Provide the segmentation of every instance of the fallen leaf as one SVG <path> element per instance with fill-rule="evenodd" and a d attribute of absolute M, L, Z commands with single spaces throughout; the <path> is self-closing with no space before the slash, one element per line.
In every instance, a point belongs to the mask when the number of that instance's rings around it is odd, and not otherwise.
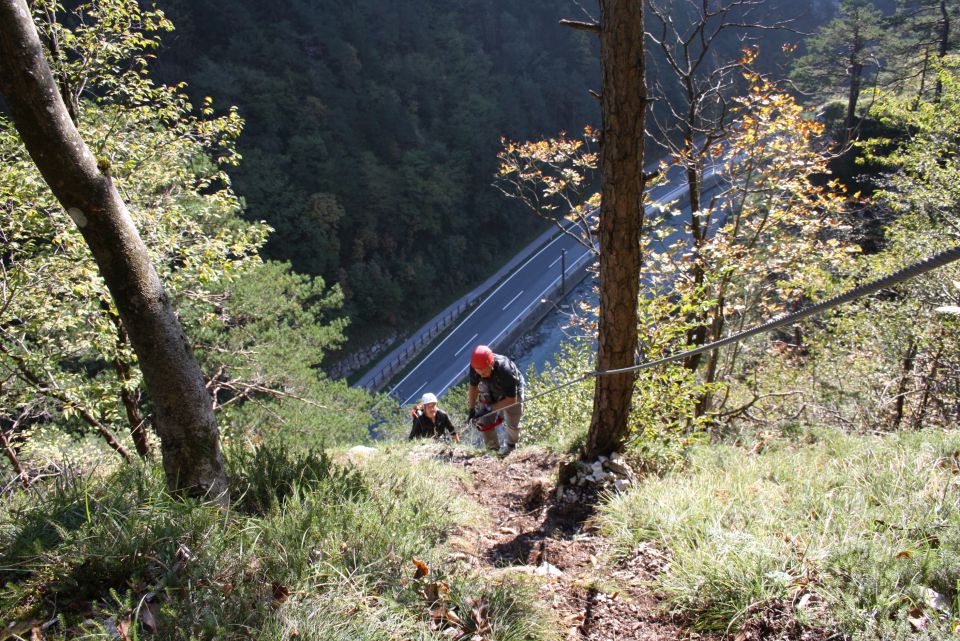
<path fill-rule="evenodd" d="M 813 597 L 813 593 L 808 592 L 801 597 L 797 604 L 797 609 L 803 609 L 807 607 L 810 601 Z"/>
<path fill-rule="evenodd" d="M 152 603 L 146 603 L 140 608 L 139 619 L 146 630 L 153 633 L 157 628 L 156 618 L 153 610 L 158 606 Z"/>
<path fill-rule="evenodd" d="M 519 532 L 517 528 L 512 527 L 508 526 L 504 526 L 499 529 L 500 533 L 504 534 L 508 534 L 516 536 Z"/>
<path fill-rule="evenodd" d="M 419 579 L 429 574 L 430 570 L 427 564 L 415 558 L 412 558 L 412 563 L 416 566 L 416 570 L 414 575 L 414 579 Z"/>
<path fill-rule="evenodd" d="M 131 630 L 132 626 L 130 619 L 125 617 L 117 622 L 116 628 L 120 636 L 123 641 L 129 641 L 129 637 L 128 632 Z"/>
<path fill-rule="evenodd" d="M 898 553 L 895 558 L 898 559 L 903 559 L 910 558 L 912 552 L 905 550 Z"/>
<path fill-rule="evenodd" d="M 921 608 L 913 608 L 908 614 L 907 620 L 914 629 L 919 631 L 927 629 L 928 619 Z"/>

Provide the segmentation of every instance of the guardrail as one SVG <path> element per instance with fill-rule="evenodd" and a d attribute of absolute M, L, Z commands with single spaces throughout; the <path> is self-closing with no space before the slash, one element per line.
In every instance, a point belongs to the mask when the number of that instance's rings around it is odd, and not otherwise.
<path fill-rule="evenodd" d="M 438 335 L 450 326 L 476 299 L 458 301 L 455 307 L 446 309 L 439 317 L 435 317 L 431 323 L 420 328 L 415 334 L 387 356 L 377 367 L 378 371 L 367 381 L 362 380 L 357 384 L 372 391 L 379 391 L 393 376 L 397 372 Z"/>
<path fill-rule="evenodd" d="M 508 275 L 534 251 L 559 233 L 556 228 L 550 227 L 499 270 L 480 285 L 453 303 L 398 347 L 385 356 L 353 385 L 373 391 L 380 391 L 383 387 L 406 362 L 441 332 L 447 328 L 452 320 L 461 314 L 474 303 L 494 285 Z M 445 323 L 441 329 L 432 330 L 438 323 Z M 430 338 L 424 340 L 423 336 L 432 331 Z"/>

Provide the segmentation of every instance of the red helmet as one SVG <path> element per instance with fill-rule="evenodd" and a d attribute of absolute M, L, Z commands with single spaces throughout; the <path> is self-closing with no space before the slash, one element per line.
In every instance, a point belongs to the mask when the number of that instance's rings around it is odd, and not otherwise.
<path fill-rule="evenodd" d="M 495 359 L 493 351 L 487 345 L 478 345 L 474 350 L 471 357 L 471 366 L 473 369 L 478 371 L 493 366 Z"/>

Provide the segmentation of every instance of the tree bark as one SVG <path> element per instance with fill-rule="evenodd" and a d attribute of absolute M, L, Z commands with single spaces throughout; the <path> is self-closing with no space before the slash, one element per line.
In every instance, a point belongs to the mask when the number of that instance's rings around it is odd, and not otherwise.
<path fill-rule="evenodd" d="M 946 4 L 946 0 L 940 0 L 939 5 L 939 9 L 941 16 L 938 49 L 938 59 L 942 63 L 949 49 L 950 27 L 950 18 Z M 943 88 L 942 81 L 938 71 L 935 87 L 934 102 L 940 103 Z"/>
<path fill-rule="evenodd" d="M 905 404 L 908 383 L 914 367 L 914 360 L 917 354 L 917 349 L 916 344 L 912 336 L 908 340 L 907 349 L 901 361 L 901 371 L 897 389 L 892 426 L 894 430 L 899 429 L 904 416 Z"/>
<path fill-rule="evenodd" d="M 79 228 L 112 295 L 144 375 L 145 386 L 155 408 L 156 423 L 168 486 L 178 494 L 206 497 L 223 503 L 229 499 L 215 419 L 197 362 L 130 215 L 110 177 L 108 166 L 99 166 L 69 116 L 43 52 L 26 0 L 0 0 L 0 91 L 6 102 L 12 119 L 26 147 L 51 190 Z"/>
<path fill-rule="evenodd" d="M 863 66 L 862 64 L 851 59 L 849 70 L 850 84 L 848 94 L 848 102 L 846 120 L 846 131 L 847 141 L 852 140 L 854 130 L 856 123 L 856 109 L 858 102 L 861 89 Z"/>
<path fill-rule="evenodd" d="M 600 371 L 633 366 L 638 343 L 637 316 L 641 261 L 640 238 L 644 215 L 643 205 L 644 189 L 643 159 L 645 113 L 647 98 L 644 74 L 644 38 L 643 3 L 633 0 L 601 0 L 602 137 L 601 162 L 602 177 L 600 219 L 600 307 L 597 366 Z M 593 414 L 583 455 L 588 459 L 617 450 L 626 440 L 636 372 L 616 374 L 596 378 Z"/>

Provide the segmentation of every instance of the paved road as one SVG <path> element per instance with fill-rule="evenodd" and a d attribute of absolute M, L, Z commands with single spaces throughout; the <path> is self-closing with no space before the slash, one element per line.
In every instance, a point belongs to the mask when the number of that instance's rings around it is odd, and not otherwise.
<path fill-rule="evenodd" d="M 495 344 L 524 320 L 549 292 L 555 291 L 561 281 L 561 263 L 565 263 L 568 275 L 593 258 L 588 250 L 569 235 L 562 234 L 543 247 L 521 265 L 490 294 L 406 375 L 391 388 L 390 394 L 403 404 L 412 403 L 427 391 L 441 395 L 466 376 L 473 347 L 478 344 Z M 672 187 L 668 184 L 652 190 L 652 199 L 662 203 L 676 200 L 686 192 L 683 186 Z M 672 235 L 661 242 L 670 243 Z M 565 261 L 560 258 L 565 253 Z"/>

